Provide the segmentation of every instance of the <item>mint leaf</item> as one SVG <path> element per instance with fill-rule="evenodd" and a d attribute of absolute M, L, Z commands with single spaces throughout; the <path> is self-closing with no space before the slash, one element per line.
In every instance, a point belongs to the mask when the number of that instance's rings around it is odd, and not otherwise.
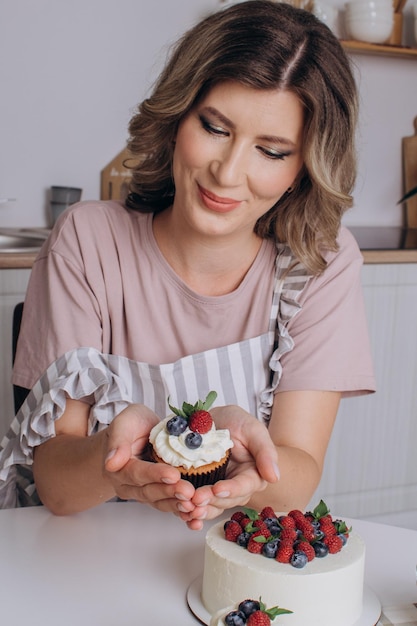
<path fill-rule="evenodd" d="M 271 620 L 275 619 L 278 615 L 291 614 L 294 612 L 277 606 L 276 607 L 272 607 L 272 608 L 265 611 L 265 612 L 269 617 Z"/>
<path fill-rule="evenodd" d="M 246 516 L 252 521 L 259 519 L 259 515 L 257 511 L 253 509 L 249 508 L 243 507 L 243 510 Z"/>
<path fill-rule="evenodd" d="M 203 409 L 208 411 L 209 409 L 212 405 L 217 397 L 217 392 L 215 391 L 210 391 L 207 396 L 202 406 Z"/>
<path fill-rule="evenodd" d="M 313 515 L 315 519 L 319 519 L 329 514 L 330 510 L 324 502 L 323 500 L 320 500 L 319 504 L 316 506 L 313 512 Z"/>

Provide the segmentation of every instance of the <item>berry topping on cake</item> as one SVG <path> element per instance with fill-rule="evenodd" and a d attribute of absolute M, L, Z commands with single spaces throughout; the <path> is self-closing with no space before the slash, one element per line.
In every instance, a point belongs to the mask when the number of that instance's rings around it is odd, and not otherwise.
<path fill-rule="evenodd" d="M 234 512 L 230 520 L 226 522 L 224 526 L 226 539 L 236 543 L 254 554 L 259 554 L 282 563 L 289 564 L 296 568 L 303 568 L 315 558 L 322 558 L 340 551 L 348 540 L 350 530 L 343 520 L 333 520 L 328 508 L 324 502 L 320 502 L 313 512 L 303 513 L 298 510 L 290 511 L 288 515 L 277 516 L 271 507 L 264 507 L 260 513 L 248 508 Z"/>
<path fill-rule="evenodd" d="M 168 433 L 175 436 L 179 436 L 181 434 L 187 429 L 188 423 L 186 419 L 180 416 L 176 415 L 171 418 L 167 422 L 166 426 Z"/>
<path fill-rule="evenodd" d="M 292 611 L 277 606 L 267 609 L 260 597 L 259 601 L 248 599 L 244 600 L 239 604 L 238 609 L 227 614 L 224 619 L 226 626 L 270 626 L 271 623 L 278 615 L 291 614 Z"/>
<path fill-rule="evenodd" d="M 246 618 L 247 618 L 254 612 L 258 610 L 260 610 L 260 602 L 255 600 L 250 599 L 246 599 L 240 603 L 238 609 L 244 613 Z"/>
<path fill-rule="evenodd" d="M 228 613 L 225 618 L 225 622 L 226 626 L 245 626 L 246 622 L 246 620 L 245 616 L 242 612 L 238 611 L 233 611 L 229 613 Z"/>
<path fill-rule="evenodd" d="M 193 405 L 184 401 L 180 409 L 171 405 L 168 399 L 168 404 L 175 416 L 167 423 L 167 428 L 172 419 L 174 423 L 179 422 L 181 425 L 185 422 L 184 428 L 178 432 L 178 435 L 182 433 L 188 427 L 193 432 L 201 434 L 205 434 L 209 432 L 213 425 L 212 417 L 208 411 L 217 397 L 217 393 L 211 390 L 204 401 L 199 400 Z M 177 432 L 167 431 L 176 436 Z"/>
<path fill-rule="evenodd" d="M 237 538 L 243 532 L 240 525 L 236 520 L 231 519 L 231 520 L 226 521 L 224 525 L 225 537 L 228 541 L 236 542 Z"/>
<path fill-rule="evenodd" d="M 211 429 L 213 422 L 212 418 L 209 412 L 205 410 L 196 410 L 191 416 L 189 422 L 189 428 L 193 431 L 201 434 L 205 434 Z"/>
<path fill-rule="evenodd" d="M 185 444 L 188 448 L 192 449 L 196 449 L 199 448 L 202 444 L 202 437 L 199 433 L 195 432 L 191 432 L 186 435 L 185 440 Z"/>

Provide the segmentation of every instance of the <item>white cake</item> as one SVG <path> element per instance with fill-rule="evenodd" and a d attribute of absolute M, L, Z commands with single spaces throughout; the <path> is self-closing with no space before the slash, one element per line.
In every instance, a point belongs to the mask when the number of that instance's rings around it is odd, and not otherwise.
<path fill-rule="evenodd" d="M 224 538 L 224 520 L 210 528 L 206 536 L 203 579 L 201 599 L 206 610 L 222 624 L 221 614 L 226 615 L 230 609 L 246 598 L 258 599 L 262 596 L 262 600 L 268 607 L 277 605 L 294 612 L 276 619 L 274 623 L 290 626 L 353 626 L 358 620 L 362 612 L 365 553 L 365 545 L 361 538 L 351 531 L 348 541 L 341 551 L 335 554 L 329 554 L 323 558 L 315 558 L 302 569 L 298 569 L 287 563 L 281 563 L 260 554 L 254 554 L 235 543 Z"/>

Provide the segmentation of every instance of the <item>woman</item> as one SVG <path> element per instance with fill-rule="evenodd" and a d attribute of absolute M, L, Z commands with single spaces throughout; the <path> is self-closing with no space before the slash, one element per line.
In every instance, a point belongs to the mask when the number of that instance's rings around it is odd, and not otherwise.
<path fill-rule="evenodd" d="M 175 49 L 150 98 L 144 101 L 131 121 L 129 147 L 134 162 L 131 188 L 126 203 L 92 202 L 73 206 L 60 220 L 39 255 L 32 272 L 14 370 L 13 383 L 32 390 L 17 417 L 22 435 L 9 441 L 2 453 L 3 507 L 41 501 L 58 515 L 79 511 L 114 497 L 137 499 L 180 516 L 192 530 L 231 507 L 248 503 L 255 508 L 268 504 L 279 510 L 305 507 L 317 486 L 341 396 L 372 392 L 374 385 L 360 283 L 361 256 L 351 235 L 340 226 L 343 213 L 350 205 L 355 173 L 356 90 L 349 64 L 337 38 L 311 14 L 282 3 L 257 0 L 241 3 L 210 16 L 186 33 Z M 140 459 L 152 426 L 168 413 L 167 395 L 174 405 L 204 397 L 211 388 L 220 394 L 213 415 L 217 425 L 229 428 L 235 444 L 227 480 L 195 490 L 173 468 Z"/>

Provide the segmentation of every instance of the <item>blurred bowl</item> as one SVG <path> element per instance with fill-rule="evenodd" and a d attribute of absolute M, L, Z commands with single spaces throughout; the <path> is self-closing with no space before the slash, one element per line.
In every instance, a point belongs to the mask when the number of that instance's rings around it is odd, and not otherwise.
<path fill-rule="evenodd" d="M 353 39 L 370 43 L 384 43 L 389 39 L 393 28 L 393 19 L 375 19 L 366 21 L 362 19 L 348 19 L 346 21 L 346 27 Z"/>
<path fill-rule="evenodd" d="M 385 7 L 389 8 L 394 13 L 394 8 L 392 0 L 351 0 L 345 4 L 346 9 L 359 7 L 365 9 L 371 8 L 372 9 L 376 8 Z"/>

